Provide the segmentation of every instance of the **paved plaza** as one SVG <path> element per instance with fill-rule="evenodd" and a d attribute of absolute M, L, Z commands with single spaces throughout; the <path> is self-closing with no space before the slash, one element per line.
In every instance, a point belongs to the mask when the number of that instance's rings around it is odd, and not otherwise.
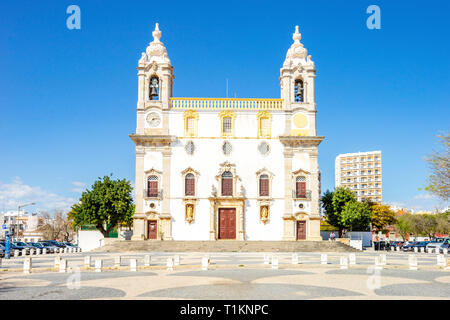
<path fill-rule="evenodd" d="M 348 257 L 349 253 L 327 253 L 327 264 L 321 264 L 321 253 L 298 253 L 299 264 L 292 264 L 292 253 L 273 253 L 279 260 L 279 269 L 273 269 L 271 264 L 264 264 L 264 253 L 209 253 L 210 263 L 208 270 L 202 270 L 201 263 L 204 253 L 120 253 L 121 259 L 120 267 L 114 264 L 118 253 L 83 253 L 63 254 L 59 255 L 68 261 L 69 271 L 61 274 L 54 266 L 55 255 L 32 256 L 32 274 L 23 274 L 24 258 L 3 259 L 0 271 L 0 299 L 193 299 L 243 299 L 285 299 L 289 300 L 308 299 L 450 299 L 450 271 L 438 266 L 436 254 L 392 252 L 371 252 L 356 253 L 356 265 L 348 265 L 348 269 L 341 269 L 340 257 Z M 180 256 L 180 265 L 175 265 L 172 271 L 167 270 L 166 263 L 168 257 Z M 375 269 L 374 260 L 381 254 L 386 254 L 386 263 L 381 270 Z M 409 270 L 408 255 L 417 256 L 418 270 Z M 95 272 L 94 263 L 96 259 L 103 259 L 103 272 Z M 137 259 L 137 271 L 130 271 L 130 259 Z M 91 268 L 84 267 L 84 256 L 91 256 Z M 144 266 L 144 255 L 151 255 L 150 266 Z"/>

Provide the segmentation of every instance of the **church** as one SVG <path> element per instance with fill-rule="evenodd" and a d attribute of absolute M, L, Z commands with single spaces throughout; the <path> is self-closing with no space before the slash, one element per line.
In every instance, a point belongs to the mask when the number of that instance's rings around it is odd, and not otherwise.
<path fill-rule="evenodd" d="M 174 69 L 164 45 L 160 40 L 162 34 L 156 22 L 153 38 L 138 62 L 138 88 L 136 133 L 129 135 L 136 147 L 135 206 L 132 240 L 208 240 L 212 241 L 231 240 L 262 240 L 281 241 L 322 240 L 320 234 L 320 173 L 318 165 L 318 146 L 325 137 L 317 135 L 315 92 L 315 66 L 300 40 L 301 36 L 297 25 L 292 36 L 293 40 L 280 71 L 280 99 L 173 97 Z"/>

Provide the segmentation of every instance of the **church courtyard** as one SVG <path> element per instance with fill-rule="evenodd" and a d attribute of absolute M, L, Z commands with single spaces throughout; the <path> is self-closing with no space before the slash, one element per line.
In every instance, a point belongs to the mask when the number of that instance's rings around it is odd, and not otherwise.
<path fill-rule="evenodd" d="M 55 256 L 42 256 L 32 257 L 32 273 L 24 274 L 23 267 L 25 258 L 20 257 L 7 260 L 3 259 L 0 271 L 0 300 L 19 299 L 29 300 L 50 299 L 135 299 L 262 300 L 347 299 L 448 299 L 450 295 L 450 272 L 437 264 L 436 254 L 419 253 L 387 252 L 366 251 L 355 253 L 355 264 L 349 264 L 343 269 L 341 265 L 341 257 L 350 258 L 350 253 L 327 252 L 325 264 L 321 253 L 298 253 L 294 262 L 292 253 L 208 253 L 209 263 L 206 270 L 202 270 L 202 260 L 206 253 L 154 253 L 85 253 L 61 254 L 61 258 L 67 260 L 67 271 L 62 272 L 54 266 Z M 409 270 L 409 258 L 412 255 L 416 257 L 418 270 Z M 376 268 L 375 261 L 381 254 L 386 256 L 385 264 L 381 263 Z M 95 261 L 101 259 L 103 263 L 101 272 L 95 272 Z M 176 258 L 172 270 L 167 269 L 167 258 Z M 278 258 L 278 268 L 274 268 L 271 263 L 273 257 Z M 137 271 L 130 270 L 130 264 L 135 258 Z M 85 267 L 85 256 L 90 256 L 90 267 Z"/>

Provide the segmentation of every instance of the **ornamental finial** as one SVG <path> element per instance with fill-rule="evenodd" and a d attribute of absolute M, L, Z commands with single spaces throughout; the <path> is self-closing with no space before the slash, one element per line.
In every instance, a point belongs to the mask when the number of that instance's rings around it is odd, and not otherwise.
<path fill-rule="evenodd" d="M 295 31 L 293 35 L 293 38 L 294 42 L 298 43 L 299 42 L 301 38 L 301 34 L 299 32 L 299 27 L 297 24 L 295 27 Z"/>
<path fill-rule="evenodd" d="M 161 34 L 162 34 L 159 28 L 159 23 L 156 23 L 155 28 L 155 29 L 152 33 L 153 37 L 155 42 L 160 42 Z"/>

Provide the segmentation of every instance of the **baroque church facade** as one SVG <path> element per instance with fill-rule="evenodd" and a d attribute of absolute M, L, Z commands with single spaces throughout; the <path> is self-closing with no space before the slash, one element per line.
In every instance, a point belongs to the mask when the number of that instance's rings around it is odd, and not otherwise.
<path fill-rule="evenodd" d="M 301 42 L 301 35 L 296 27 L 292 42 L 280 71 L 281 99 L 184 98 L 173 97 L 174 73 L 166 48 L 160 40 L 161 32 L 156 24 L 152 40 L 138 62 L 138 92 L 136 133 L 129 135 L 136 146 L 135 210 L 132 240 L 273 240 L 320 240 L 320 172 L 318 166 L 318 146 L 325 137 L 317 136 L 315 93 L 315 65 Z"/>

